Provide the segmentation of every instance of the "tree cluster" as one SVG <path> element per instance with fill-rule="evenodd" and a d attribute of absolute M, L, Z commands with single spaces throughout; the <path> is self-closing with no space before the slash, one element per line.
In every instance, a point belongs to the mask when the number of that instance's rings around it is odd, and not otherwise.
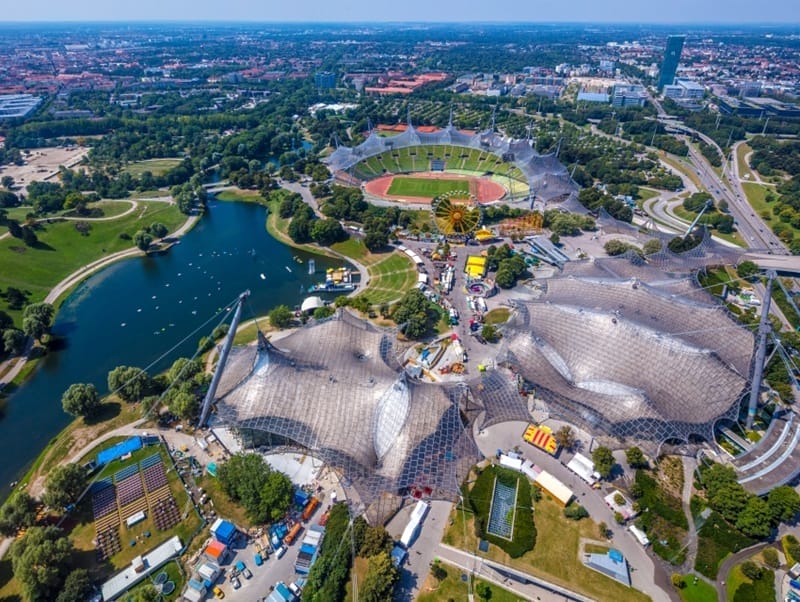
<path fill-rule="evenodd" d="M 439 311 L 423 294 L 419 289 L 412 289 L 405 294 L 395 307 L 392 316 L 393 321 L 402 327 L 404 333 L 409 339 L 420 339 L 433 330 L 440 317 Z"/>
<path fill-rule="evenodd" d="M 583 189 L 579 192 L 578 199 L 582 205 L 591 211 L 596 212 L 603 209 L 616 219 L 630 223 L 633 217 L 633 211 L 629 205 L 621 200 L 615 198 L 606 192 L 598 188 L 592 187 Z"/>
<path fill-rule="evenodd" d="M 498 286 L 502 288 L 513 288 L 517 283 L 519 279 L 527 274 L 527 266 L 523 258 L 512 250 L 506 243 L 498 247 L 492 244 L 487 250 L 487 266 L 490 271 L 496 270 L 495 281 Z"/>
<path fill-rule="evenodd" d="M 233 456 L 219 468 L 219 479 L 224 492 L 234 501 L 242 505 L 253 522 L 271 522 L 280 519 L 290 507 L 294 490 L 291 480 L 284 474 L 273 469 L 266 463 L 261 455 L 252 453 L 244 454 L 239 453 Z"/>
<path fill-rule="evenodd" d="M 622 255 L 630 251 L 642 257 L 643 253 L 642 249 L 635 245 L 618 239 L 611 239 L 604 244 L 604 251 L 610 256 L 615 256 Z"/>
<path fill-rule="evenodd" d="M 790 486 L 781 486 L 770 491 L 765 500 L 748 492 L 737 482 L 734 470 L 730 467 L 716 464 L 702 471 L 701 477 L 710 507 L 720 513 L 723 518 L 748 537 L 765 538 L 779 522 L 792 520 L 800 510 L 800 495 Z"/>
<path fill-rule="evenodd" d="M 564 212 L 558 209 L 550 209 L 545 211 L 544 216 L 544 226 L 560 236 L 577 236 L 583 231 L 594 231 L 596 227 L 594 219 L 588 216 Z"/>

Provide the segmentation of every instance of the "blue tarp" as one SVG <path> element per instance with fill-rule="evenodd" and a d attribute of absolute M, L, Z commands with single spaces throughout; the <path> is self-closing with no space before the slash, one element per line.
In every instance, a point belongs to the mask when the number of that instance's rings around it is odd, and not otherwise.
<path fill-rule="evenodd" d="M 304 553 L 304 552 L 310 555 L 314 554 L 316 550 L 316 547 L 310 544 L 302 544 L 300 549 L 300 553 Z"/>
<path fill-rule="evenodd" d="M 108 449 L 101 451 L 97 457 L 97 464 L 102 466 L 110 463 L 128 453 L 138 450 L 142 448 L 142 441 L 140 437 L 132 437 Z"/>
<path fill-rule="evenodd" d="M 310 494 L 300 489 L 296 489 L 294 495 L 294 500 L 296 505 L 301 507 L 305 507 L 308 502 L 310 498 Z"/>
<path fill-rule="evenodd" d="M 222 520 L 213 534 L 217 540 L 229 546 L 233 542 L 236 532 L 236 528 L 231 522 Z"/>

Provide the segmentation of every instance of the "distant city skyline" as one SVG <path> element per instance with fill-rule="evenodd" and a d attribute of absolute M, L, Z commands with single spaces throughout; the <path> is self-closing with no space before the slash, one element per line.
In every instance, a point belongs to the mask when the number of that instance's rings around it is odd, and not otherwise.
<path fill-rule="evenodd" d="M 224 2 L 205 0 L 144 0 L 120 3 L 96 0 L 74 0 L 67 2 L 52 0 L 32 0 L 27 2 L 9 3 L 3 9 L 3 22 L 78 21 L 249 21 L 280 22 L 346 22 L 350 21 L 383 22 L 413 21 L 418 22 L 565 22 L 588 23 L 695 24 L 798 23 L 800 19 L 795 0 L 728 0 L 723 4 L 716 0 L 673 0 L 669 2 L 643 2 L 639 0 L 574 0 L 568 3 L 549 3 L 543 6 L 538 3 L 521 0 L 498 0 L 466 7 L 462 1 L 440 0 L 433 2 L 410 0 L 400 3 L 383 3 L 370 0 L 310 0 L 294 3 L 269 3 L 262 5 L 246 0 L 228 0 Z"/>

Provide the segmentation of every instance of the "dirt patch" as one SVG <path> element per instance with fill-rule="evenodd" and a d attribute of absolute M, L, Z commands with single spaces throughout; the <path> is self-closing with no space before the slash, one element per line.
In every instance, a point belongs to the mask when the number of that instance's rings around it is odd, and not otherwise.
<path fill-rule="evenodd" d="M 470 191 L 482 205 L 498 201 L 504 197 L 507 191 L 502 185 L 487 178 L 453 174 L 445 172 L 424 172 L 420 173 L 405 174 L 401 177 L 407 177 L 450 180 L 468 181 Z M 364 192 L 369 195 L 384 199 L 418 204 L 430 203 L 433 199 L 429 197 L 411 197 L 407 195 L 401 196 L 387 194 L 396 175 L 386 175 L 369 181 L 363 184 Z"/>

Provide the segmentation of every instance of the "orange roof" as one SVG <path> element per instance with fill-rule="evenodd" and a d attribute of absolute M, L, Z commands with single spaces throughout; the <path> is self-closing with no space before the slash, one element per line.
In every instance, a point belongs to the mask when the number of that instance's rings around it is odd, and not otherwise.
<path fill-rule="evenodd" d="M 214 539 L 206 548 L 204 552 L 207 556 L 215 558 L 219 558 L 225 553 L 226 549 L 226 545 Z"/>

